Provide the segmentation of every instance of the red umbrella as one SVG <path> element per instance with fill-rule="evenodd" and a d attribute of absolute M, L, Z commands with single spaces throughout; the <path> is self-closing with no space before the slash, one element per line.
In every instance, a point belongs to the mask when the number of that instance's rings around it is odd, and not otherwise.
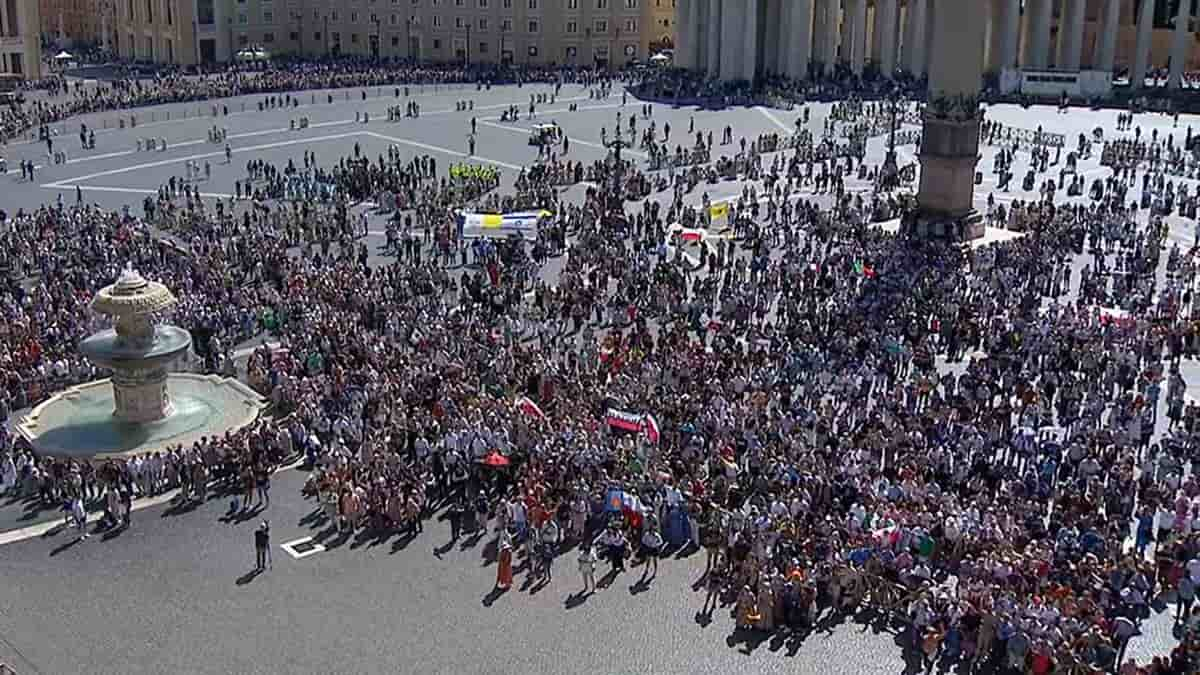
<path fill-rule="evenodd" d="M 480 463 L 492 467 L 505 467 L 510 464 L 510 460 L 506 457 L 496 451 L 492 451 L 481 460 Z"/>

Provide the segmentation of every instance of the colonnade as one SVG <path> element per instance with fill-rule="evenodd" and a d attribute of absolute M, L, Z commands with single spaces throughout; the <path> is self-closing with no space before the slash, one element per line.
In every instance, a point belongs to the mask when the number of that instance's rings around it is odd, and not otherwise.
<path fill-rule="evenodd" d="M 677 65 L 727 80 L 751 79 L 760 73 L 806 78 L 827 74 L 840 62 L 858 74 L 871 62 L 886 76 L 902 70 L 917 75 L 927 75 L 938 13 L 966 7 L 968 21 L 983 37 L 986 70 L 998 71 L 1007 68 L 1113 71 L 1123 0 L 1025 0 L 1022 12 L 1022 0 L 677 0 Z M 1168 87 L 1180 87 L 1184 66 L 1191 49 L 1194 24 L 1190 2 L 1181 2 L 1174 21 Z M 1148 0 L 1140 5 L 1130 79 L 1141 87 L 1149 68 L 1155 0 Z M 1089 53 L 1085 54 L 1085 25 L 1090 7 L 1097 34 Z"/>

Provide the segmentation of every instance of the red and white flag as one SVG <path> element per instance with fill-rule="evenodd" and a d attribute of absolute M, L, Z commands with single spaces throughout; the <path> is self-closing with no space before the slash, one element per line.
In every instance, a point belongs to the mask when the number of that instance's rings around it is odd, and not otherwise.
<path fill-rule="evenodd" d="M 649 442 L 657 444 L 659 441 L 660 436 L 659 429 L 656 419 L 650 414 L 648 413 L 644 415 L 642 423 L 643 429 Z"/>
<path fill-rule="evenodd" d="M 525 396 L 521 396 L 516 399 L 514 403 L 516 407 L 530 417 L 546 420 L 547 417 L 537 404 L 529 398 Z"/>

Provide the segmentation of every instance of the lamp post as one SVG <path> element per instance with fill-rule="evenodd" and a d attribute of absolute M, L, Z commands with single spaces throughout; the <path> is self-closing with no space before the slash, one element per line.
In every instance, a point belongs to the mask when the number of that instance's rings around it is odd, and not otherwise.
<path fill-rule="evenodd" d="M 471 35 L 471 23 L 469 19 L 466 24 L 466 34 L 465 57 L 465 64 L 468 68 L 470 65 Z"/>
<path fill-rule="evenodd" d="M 304 57 L 304 41 L 303 34 L 304 36 L 303 21 L 303 11 L 294 11 L 294 17 L 297 21 L 298 29 L 298 33 L 297 31 L 299 45 L 298 46 L 300 55 Z"/>
<path fill-rule="evenodd" d="M 325 55 L 328 59 L 330 55 L 329 21 L 329 15 L 325 14 L 323 17 L 324 21 L 324 30 L 323 34 L 325 51 Z"/>
<path fill-rule="evenodd" d="M 889 127 L 888 150 L 881 171 L 881 186 L 888 191 L 895 189 L 899 183 L 899 173 L 896 154 L 896 132 L 899 110 L 901 103 L 901 95 L 898 88 L 893 85 L 886 98 L 889 108 Z"/>
<path fill-rule="evenodd" d="M 406 38 L 405 53 L 406 59 L 410 64 L 413 60 L 411 33 L 412 20 L 412 16 L 405 17 L 405 40 Z"/>
<path fill-rule="evenodd" d="M 381 22 L 377 15 L 372 18 L 376 28 L 375 42 L 373 58 L 378 61 L 382 52 Z"/>
<path fill-rule="evenodd" d="M 613 138 L 605 144 L 608 148 L 612 150 L 614 155 L 613 178 L 607 201 L 607 210 L 611 213 L 623 213 L 623 200 L 621 194 L 621 151 L 630 144 L 622 139 L 622 131 L 618 122 Z"/>

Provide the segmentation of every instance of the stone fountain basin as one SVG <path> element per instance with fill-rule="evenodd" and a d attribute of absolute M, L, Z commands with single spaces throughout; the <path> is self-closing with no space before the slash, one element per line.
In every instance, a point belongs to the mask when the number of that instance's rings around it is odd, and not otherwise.
<path fill-rule="evenodd" d="M 86 338 L 80 343 L 79 349 L 90 360 L 97 365 L 112 369 L 127 369 L 150 370 L 165 367 L 188 351 L 192 342 L 190 332 L 176 326 L 166 325 L 157 325 L 155 329 L 153 342 L 148 347 L 131 343 L 117 335 L 115 329 L 104 330 Z"/>
<path fill-rule="evenodd" d="M 18 431 L 42 455 L 72 458 L 95 458 L 118 457 L 162 450 L 168 446 L 182 445 L 189 447 L 203 436 L 212 437 L 242 428 L 254 422 L 268 403 L 264 398 L 245 384 L 235 379 L 186 373 L 172 373 L 167 376 L 167 385 L 174 412 L 165 419 L 147 423 L 129 423 L 115 418 L 113 392 L 110 379 L 99 380 L 68 388 L 32 409 L 16 426 Z"/>

